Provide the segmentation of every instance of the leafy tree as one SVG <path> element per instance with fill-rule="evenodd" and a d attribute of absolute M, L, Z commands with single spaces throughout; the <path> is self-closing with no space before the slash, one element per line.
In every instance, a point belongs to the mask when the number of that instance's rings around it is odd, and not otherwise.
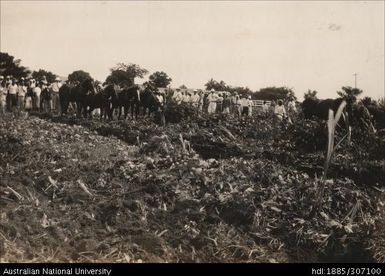
<path fill-rule="evenodd" d="M 313 90 L 309 89 L 308 90 L 304 95 L 304 99 L 309 99 L 309 98 L 313 99 L 317 99 L 317 93 L 319 93 L 315 90 L 311 91 Z"/>
<path fill-rule="evenodd" d="M 150 74 L 149 79 L 156 87 L 161 88 L 167 87 L 171 82 L 172 80 L 166 73 L 161 71 L 156 71 L 158 72 L 154 72 L 151 76 Z"/>
<path fill-rule="evenodd" d="M 45 76 L 46 80 L 50 83 L 53 83 L 55 81 L 56 75 L 49 71 L 47 71 L 43 69 L 39 69 L 38 71 L 33 71 L 32 73 L 32 77 L 37 80 L 39 81 L 43 79 Z"/>
<path fill-rule="evenodd" d="M 378 100 L 378 104 L 381 108 L 385 108 L 385 98 L 383 97 Z"/>
<path fill-rule="evenodd" d="M 251 90 L 247 87 L 229 87 L 224 91 L 234 92 L 238 93 L 241 96 L 252 96 L 254 94 L 252 90 Z"/>
<path fill-rule="evenodd" d="M 367 106 L 372 105 L 376 105 L 376 101 L 374 100 L 370 97 L 366 96 L 367 97 L 364 97 L 361 101 L 363 105 Z"/>
<path fill-rule="evenodd" d="M 207 91 L 208 90 L 214 89 L 216 91 L 224 91 L 229 90 L 229 88 L 225 82 L 223 80 L 219 81 L 219 82 L 211 78 L 205 85 Z"/>
<path fill-rule="evenodd" d="M 294 93 L 291 88 L 283 87 L 269 87 L 265 88 L 261 88 L 259 92 L 255 93 L 254 97 L 255 99 L 264 100 L 275 100 L 282 99 L 282 100 L 286 99 L 291 96 L 295 94 Z"/>
<path fill-rule="evenodd" d="M 342 89 L 342 91 L 337 91 L 337 93 L 340 97 L 344 99 L 348 102 L 356 102 L 357 98 L 357 96 L 361 94 L 363 92 L 362 90 L 357 88 L 353 88 L 349 86 L 343 86 Z"/>
<path fill-rule="evenodd" d="M 119 84 L 124 83 L 128 85 L 132 85 L 135 84 L 135 78 L 143 78 L 147 73 L 148 75 L 148 70 L 145 69 L 136 64 L 128 63 L 130 64 L 118 63 L 115 67 L 111 69 L 111 71 L 110 75 L 106 78 L 106 82 L 111 83 Z"/>
<path fill-rule="evenodd" d="M 77 70 L 68 75 L 68 81 L 73 82 L 82 82 L 87 79 L 92 79 L 91 75 L 89 73 L 82 70 Z"/>
<path fill-rule="evenodd" d="M 21 61 L 20 59 L 16 59 L 12 56 L 7 53 L 0 52 L 0 74 L 5 76 L 8 75 L 12 75 L 12 76 L 17 78 L 26 77 L 30 74 L 30 70 L 26 67 L 20 65 Z"/>
<path fill-rule="evenodd" d="M 187 89 L 187 86 L 183 84 L 178 88 L 183 89 Z"/>

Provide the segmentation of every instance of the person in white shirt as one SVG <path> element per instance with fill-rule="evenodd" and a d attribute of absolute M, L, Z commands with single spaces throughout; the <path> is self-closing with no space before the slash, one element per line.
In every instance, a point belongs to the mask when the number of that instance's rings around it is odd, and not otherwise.
<path fill-rule="evenodd" d="M 174 93 L 173 97 L 174 101 L 178 104 L 181 104 L 183 97 L 182 93 L 181 93 L 180 89 L 176 89 L 176 91 Z"/>
<path fill-rule="evenodd" d="M 287 116 L 285 108 L 283 104 L 282 100 L 278 100 L 278 104 L 276 105 L 274 109 L 274 113 L 277 119 L 281 121 Z"/>
<path fill-rule="evenodd" d="M 188 91 L 184 91 L 186 92 L 183 92 L 182 102 L 186 104 L 190 103 L 190 97 Z"/>
<path fill-rule="evenodd" d="M 218 113 L 222 113 L 223 108 L 222 103 L 223 105 L 223 99 L 222 94 L 220 91 L 217 96 L 217 111 Z"/>
<path fill-rule="evenodd" d="M 3 115 L 5 114 L 6 108 L 6 96 L 7 94 L 6 83 L 3 76 L 0 75 L 0 114 Z"/>
<path fill-rule="evenodd" d="M 55 82 L 51 84 L 49 88 L 52 95 L 52 105 L 51 110 L 54 110 L 55 112 L 60 114 L 60 105 L 59 94 L 59 90 L 62 85 L 61 80 L 59 77 L 56 77 Z"/>
<path fill-rule="evenodd" d="M 39 85 L 35 85 L 32 90 L 33 94 L 33 109 L 38 111 L 40 108 L 40 97 L 42 90 L 40 86 Z"/>
<path fill-rule="evenodd" d="M 254 103 L 251 98 L 251 96 L 248 96 L 248 116 L 251 117 L 252 117 L 252 112 Z"/>
<path fill-rule="evenodd" d="M 262 110 L 263 114 L 267 114 L 269 111 L 269 107 L 266 101 L 264 101 L 262 106 Z"/>
<path fill-rule="evenodd" d="M 242 97 L 239 101 L 239 102 L 241 109 L 241 117 L 247 117 L 249 114 L 249 102 L 247 98 L 245 97 L 247 96 L 242 96 Z"/>
<path fill-rule="evenodd" d="M 215 113 L 217 104 L 217 96 L 214 89 L 211 89 L 210 93 L 207 98 L 208 102 L 209 102 L 208 109 L 208 113 L 211 114 Z"/>
<path fill-rule="evenodd" d="M 27 91 L 27 86 L 25 84 L 25 79 L 23 78 L 21 78 L 21 81 L 19 86 L 18 87 L 17 93 L 18 97 L 18 105 L 19 111 L 20 111 L 24 110 L 25 106 L 25 98 Z"/>
<path fill-rule="evenodd" d="M 197 90 L 194 90 L 193 95 L 191 95 L 190 100 L 191 105 L 196 108 L 198 107 L 198 103 L 200 98 L 198 94 L 197 95 Z"/>
<path fill-rule="evenodd" d="M 9 100 L 9 108 L 12 112 L 17 106 L 17 102 L 18 82 L 16 79 L 13 79 L 11 84 L 9 84 L 7 88 L 8 92 Z"/>
<path fill-rule="evenodd" d="M 159 92 L 155 92 L 155 95 L 160 105 L 163 106 L 164 104 L 164 98 L 163 94 L 162 94 Z"/>

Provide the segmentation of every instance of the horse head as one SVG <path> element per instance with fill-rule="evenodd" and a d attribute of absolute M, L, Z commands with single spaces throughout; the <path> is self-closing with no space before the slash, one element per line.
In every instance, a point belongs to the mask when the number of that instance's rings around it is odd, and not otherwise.
<path fill-rule="evenodd" d="M 80 85 L 82 89 L 82 92 L 87 95 L 88 94 L 95 94 L 96 90 L 93 82 L 91 79 L 87 79 L 83 81 Z"/>

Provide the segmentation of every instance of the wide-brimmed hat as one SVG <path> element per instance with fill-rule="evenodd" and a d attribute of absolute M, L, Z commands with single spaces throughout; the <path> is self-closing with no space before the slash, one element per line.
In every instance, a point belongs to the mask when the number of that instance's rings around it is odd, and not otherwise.
<path fill-rule="evenodd" d="M 1 75 L 0 74 L 0 79 L 3 80 L 5 78 Z"/>
<path fill-rule="evenodd" d="M 61 81 L 60 77 L 56 77 L 55 80 L 56 81 Z"/>

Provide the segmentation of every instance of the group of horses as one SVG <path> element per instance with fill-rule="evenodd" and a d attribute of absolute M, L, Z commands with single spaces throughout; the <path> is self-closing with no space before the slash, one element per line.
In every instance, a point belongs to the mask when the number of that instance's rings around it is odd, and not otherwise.
<path fill-rule="evenodd" d="M 131 118 L 137 118 L 142 108 L 143 115 L 150 114 L 160 109 L 162 105 L 156 95 L 157 88 L 149 84 L 141 86 L 137 85 L 113 84 L 109 84 L 102 88 L 97 87 L 92 80 L 88 79 L 76 85 L 65 84 L 60 88 L 59 93 L 62 114 L 66 114 L 70 103 L 75 103 L 78 116 L 90 117 L 94 109 L 101 108 L 100 117 L 106 119 L 113 120 L 114 110 L 118 111 L 118 119 L 120 119 L 123 111 L 125 120 L 130 110 Z M 380 129 L 385 128 L 385 110 L 376 106 L 365 106 L 356 104 L 353 99 L 345 99 L 347 103 L 345 110 L 346 116 L 343 116 L 348 124 L 353 124 L 367 117 Z M 321 100 L 312 98 L 307 98 L 302 102 L 301 106 L 304 117 L 308 119 L 315 117 L 325 120 L 328 119 L 329 108 L 336 112 L 343 100 L 342 98 Z"/>
<path fill-rule="evenodd" d="M 341 116 L 347 125 L 354 125 L 359 124 L 365 120 L 372 123 L 378 130 L 385 129 L 385 108 L 374 105 L 365 105 L 361 103 L 356 103 L 354 98 L 351 97 L 346 99 L 339 98 L 335 99 L 327 99 L 323 100 L 311 98 L 308 98 L 303 101 L 301 105 L 302 111 L 305 119 L 310 119 L 314 117 L 324 120 L 328 120 L 329 109 L 333 110 L 335 114 L 342 101 L 346 100 L 346 107 L 344 111 L 345 116 Z"/>
<path fill-rule="evenodd" d="M 62 115 L 67 114 L 69 106 L 71 103 L 76 105 L 76 111 L 78 116 L 91 117 L 92 112 L 96 109 L 100 107 L 100 117 L 106 119 L 113 120 L 114 110 L 118 109 L 118 119 L 120 119 L 123 111 L 125 120 L 130 109 L 132 118 L 137 118 L 142 107 L 143 115 L 149 114 L 157 110 L 161 105 L 157 97 L 155 96 L 156 88 L 150 85 L 145 85 L 143 88 L 138 85 L 127 85 L 123 84 L 119 85 L 111 83 L 102 88 L 97 87 L 91 79 L 87 79 L 82 82 L 75 85 L 65 84 L 59 88 L 59 96 Z"/>

